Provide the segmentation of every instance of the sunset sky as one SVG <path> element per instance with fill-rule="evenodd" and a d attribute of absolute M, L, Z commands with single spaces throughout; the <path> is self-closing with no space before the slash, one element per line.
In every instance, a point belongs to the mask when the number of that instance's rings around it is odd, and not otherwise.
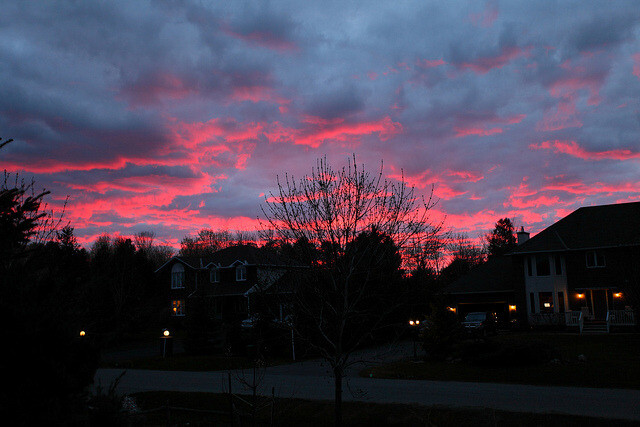
<path fill-rule="evenodd" d="M 422 193 L 435 183 L 438 215 L 447 215 L 446 225 L 475 237 L 490 230 L 498 218 L 511 217 L 516 225 L 536 232 L 581 206 L 640 200 L 640 4 L 635 1 L 358 1 L 188 2 L 127 0 L 102 2 L 4 2 L 0 16 L 0 137 L 16 140 L 0 151 L 0 169 L 19 172 L 52 192 L 48 206 L 58 209 L 68 194 L 67 218 L 85 246 L 103 233 L 126 235 L 153 229 L 161 242 L 177 246 L 181 238 L 202 228 L 254 230 L 264 194 L 275 189 L 276 175 L 308 173 L 319 156 L 340 167 L 352 153 L 373 172 L 384 159 L 384 172 L 391 180 L 403 174 Z"/>

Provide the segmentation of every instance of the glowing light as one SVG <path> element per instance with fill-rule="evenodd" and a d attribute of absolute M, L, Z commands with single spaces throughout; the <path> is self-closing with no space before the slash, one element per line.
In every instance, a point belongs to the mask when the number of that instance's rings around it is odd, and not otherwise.
<path fill-rule="evenodd" d="M 581 293 L 578 293 L 577 296 L 577 298 L 581 299 L 585 297 L 585 295 Z"/>
<path fill-rule="evenodd" d="M 509 305 L 509 311 L 516 311 L 516 305 Z"/>
<path fill-rule="evenodd" d="M 622 293 L 615 293 L 612 295 L 616 298 L 620 298 L 622 297 Z"/>
<path fill-rule="evenodd" d="M 417 319 L 415 322 L 416 325 L 419 325 L 420 323 L 419 319 L 418 321 Z"/>
<path fill-rule="evenodd" d="M 547 302 L 545 302 L 544 305 L 545 308 L 550 308 L 551 306 L 551 304 Z"/>
<path fill-rule="evenodd" d="M 83 337 L 87 334 L 86 333 L 83 329 L 82 332 L 81 330 L 79 334 L 82 338 Z"/>
<path fill-rule="evenodd" d="M 447 307 L 447 311 L 448 310 L 454 313 L 456 312 L 456 308 L 454 307 Z"/>
<path fill-rule="evenodd" d="M 413 326 L 415 322 L 412 320 L 410 320 L 409 323 L 412 327 Z"/>
<path fill-rule="evenodd" d="M 169 337 L 170 333 L 171 332 L 167 329 L 166 328 L 163 332 L 164 337 Z"/>

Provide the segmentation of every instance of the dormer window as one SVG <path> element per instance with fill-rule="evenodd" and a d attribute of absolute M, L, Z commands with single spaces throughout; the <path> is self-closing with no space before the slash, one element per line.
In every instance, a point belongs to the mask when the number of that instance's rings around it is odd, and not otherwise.
<path fill-rule="evenodd" d="M 213 283 L 219 283 L 220 281 L 220 272 L 218 268 L 216 267 L 215 267 L 210 270 L 210 282 Z"/>
<path fill-rule="evenodd" d="M 181 289 L 185 287 L 185 274 L 184 267 L 181 263 L 177 263 L 172 267 L 171 274 L 171 289 Z"/>
<path fill-rule="evenodd" d="M 588 251 L 586 254 L 586 264 L 587 268 L 605 267 L 605 258 L 603 254 L 597 251 Z"/>
<path fill-rule="evenodd" d="M 236 267 L 236 281 L 246 281 L 246 266 L 242 265 Z"/>

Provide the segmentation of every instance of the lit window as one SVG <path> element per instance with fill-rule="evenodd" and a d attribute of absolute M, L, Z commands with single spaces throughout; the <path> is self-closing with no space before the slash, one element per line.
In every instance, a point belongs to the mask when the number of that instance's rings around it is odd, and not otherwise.
<path fill-rule="evenodd" d="M 243 265 L 236 267 L 236 281 L 245 281 L 246 279 L 246 267 Z"/>
<path fill-rule="evenodd" d="M 212 283 L 216 283 L 220 282 L 220 278 L 219 269 L 214 267 L 210 271 L 210 282 Z"/>
<path fill-rule="evenodd" d="M 589 268 L 604 267 L 605 265 L 605 258 L 603 254 L 596 251 L 588 251 L 586 254 L 586 266 Z"/>
<path fill-rule="evenodd" d="M 182 264 L 177 263 L 172 267 L 171 278 L 171 289 L 179 289 L 184 288 L 185 278 L 185 273 L 184 268 Z"/>
<path fill-rule="evenodd" d="M 553 294 L 550 292 L 541 292 L 539 293 L 540 313 L 552 313 L 554 312 L 553 303 Z"/>
<path fill-rule="evenodd" d="M 173 300 L 172 303 L 172 315 L 175 316 L 184 316 L 184 300 Z"/>

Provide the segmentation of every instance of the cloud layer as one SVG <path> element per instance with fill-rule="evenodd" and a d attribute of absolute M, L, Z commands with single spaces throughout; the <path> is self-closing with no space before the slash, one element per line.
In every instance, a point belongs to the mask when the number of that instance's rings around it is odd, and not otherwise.
<path fill-rule="evenodd" d="M 201 228 L 253 229 L 264 194 L 275 188 L 276 175 L 308 173 L 320 155 L 341 166 L 352 153 L 374 171 L 383 159 L 388 178 L 403 176 L 422 193 L 436 185 L 437 215 L 447 215 L 447 225 L 474 236 L 487 232 L 498 218 L 507 216 L 535 232 L 582 205 L 640 201 L 640 10 L 634 2 L 571 1 L 548 3 L 491 0 L 484 3 L 473 1 L 378 3 L 329 1 L 321 5 L 297 1 L 215 4 L 204 2 L 11 2 L 3 7 L 0 23 L 0 136 L 17 140 L 0 152 L 0 167 L 32 177 L 55 196 L 50 205 L 58 210 L 68 194 L 67 216 L 84 243 L 103 232 L 127 234 L 150 229 L 170 245 Z"/>

